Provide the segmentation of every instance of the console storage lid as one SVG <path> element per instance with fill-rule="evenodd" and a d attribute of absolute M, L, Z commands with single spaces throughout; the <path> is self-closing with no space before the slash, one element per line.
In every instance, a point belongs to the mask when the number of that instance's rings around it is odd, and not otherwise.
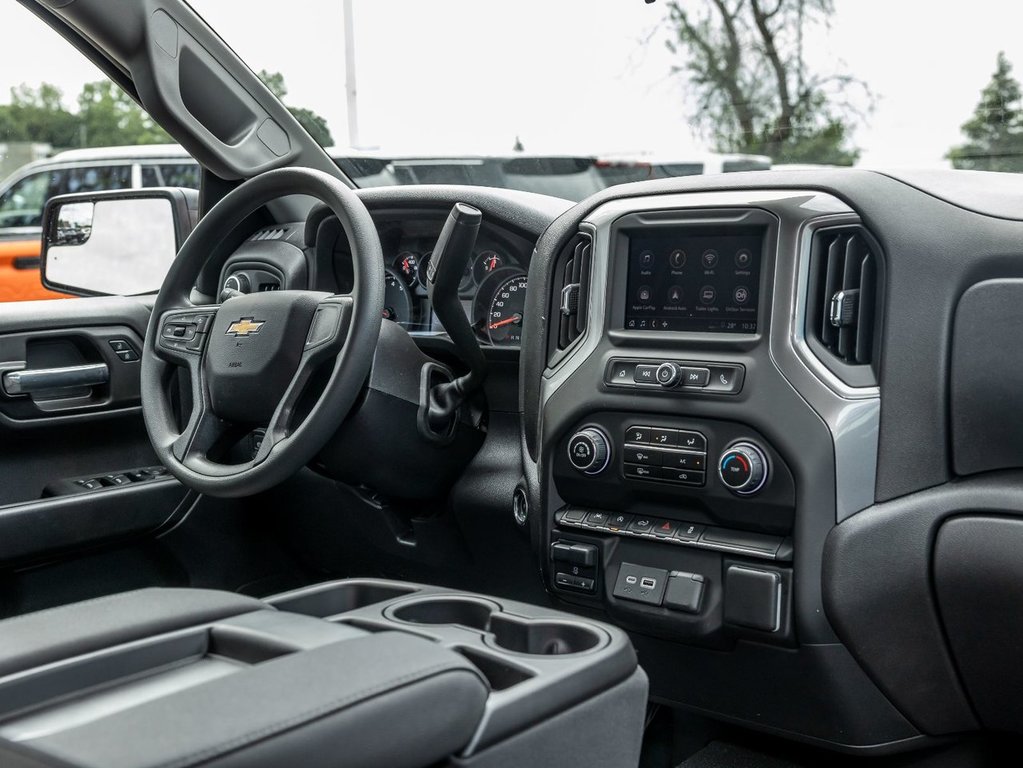
<path fill-rule="evenodd" d="M 369 633 L 299 615 L 264 609 L 237 617 L 136 640 L 0 678 L 0 764 L 103 768 L 216 766 L 343 765 L 421 768 L 445 759 L 468 745 L 482 718 L 489 688 L 480 673 L 462 656 L 431 641 L 400 632 Z M 50 613 L 49 620 L 60 620 L 64 608 Z"/>

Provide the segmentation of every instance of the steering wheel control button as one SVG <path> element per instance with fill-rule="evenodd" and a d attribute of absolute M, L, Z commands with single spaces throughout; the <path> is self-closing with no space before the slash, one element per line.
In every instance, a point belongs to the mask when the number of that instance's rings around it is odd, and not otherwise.
<path fill-rule="evenodd" d="M 693 367 L 683 367 L 679 373 L 684 387 L 705 387 L 709 383 L 710 377 L 710 370 L 707 368 Z"/>
<path fill-rule="evenodd" d="M 611 455 L 611 443 L 609 438 L 599 429 L 595 427 L 587 427 L 574 434 L 568 443 L 568 453 L 570 462 L 575 469 L 587 475 L 596 475 L 604 471 L 610 463 Z"/>
<path fill-rule="evenodd" d="M 747 442 L 741 442 L 732 446 L 722 454 L 719 464 L 719 475 L 725 486 L 738 495 L 748 496 L 758 493 L 766 483 L 768 474 L 767 460 L 762 450 L 754 444 Z"/>
<path fill-rule="evenodd" d="M 620 566 L 613 593 L 615 597 L 628 600 L 658 606 L 662 604 L 663 598 L 667 583 L 668 575 L 668 570 L 648 567 L 624 562 Z"/>
<path fill-rule="evenodd" d="M 657 383 L 666 388 L 674 387 L 683 380 L 684 369 L 672 362 L 665 362 L 656 368 L 655 375 Z"/>
<path fill-rule="evenodd" d="M 173 321 L 165 324 L 162 334 L 164 338 L 185 341 L 191 340 L 197 332 L 195 323 L 177 321 Z"/>

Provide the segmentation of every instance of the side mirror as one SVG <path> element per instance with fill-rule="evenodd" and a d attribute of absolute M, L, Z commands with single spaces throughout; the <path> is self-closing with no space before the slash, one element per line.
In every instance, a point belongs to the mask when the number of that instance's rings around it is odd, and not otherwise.
<path fill-rule="evenodd" d="M 50 199 L 45 206 L 42 227 L 41 275 L 43 285 L 50 290 L 81 296 L 146 294 L 158 290 L 180 246 L 196 223 L 198 214 L 198 191 L 181 188 L 149 188 L 140 190 L 122 190 L 61 195 Z"/>

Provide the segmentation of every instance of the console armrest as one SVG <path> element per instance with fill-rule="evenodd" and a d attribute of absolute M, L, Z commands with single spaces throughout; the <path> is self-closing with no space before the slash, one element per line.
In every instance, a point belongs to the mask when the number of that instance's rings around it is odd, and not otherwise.
<path fill-rule="evenodd" d="M 38 737 L 26 730 L 14 748 L 20 756 L 32 755 L 41 765 L 102 766 L 106 768 L 214 766 L 218 768 L 292 765 L 317 766 L 357 765 L 420 768 L 453 755 L 469 742 L 483 715 L 489 689 L 477 670 L 461 656 L 432 642 L 397 632 L 359 635 L 296 652 L 287 653 L 154 698 L 75 725 L 75 712 L 67 711 L 70 727 L 41 727 Z"/>

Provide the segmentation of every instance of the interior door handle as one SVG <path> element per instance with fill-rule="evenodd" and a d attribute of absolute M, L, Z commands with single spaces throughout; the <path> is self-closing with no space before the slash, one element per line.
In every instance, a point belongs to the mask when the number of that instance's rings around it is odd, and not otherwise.
<path fill-rule="evenodd" d="M 104 363 L 98 363 L 65 367 L 8 371 L 3 374 L 2 383 L 5 392 L 9 395 L 19 395 L 63 389 L 71 389 L 108 383 L 110 378 L 109 367 Z"/>

